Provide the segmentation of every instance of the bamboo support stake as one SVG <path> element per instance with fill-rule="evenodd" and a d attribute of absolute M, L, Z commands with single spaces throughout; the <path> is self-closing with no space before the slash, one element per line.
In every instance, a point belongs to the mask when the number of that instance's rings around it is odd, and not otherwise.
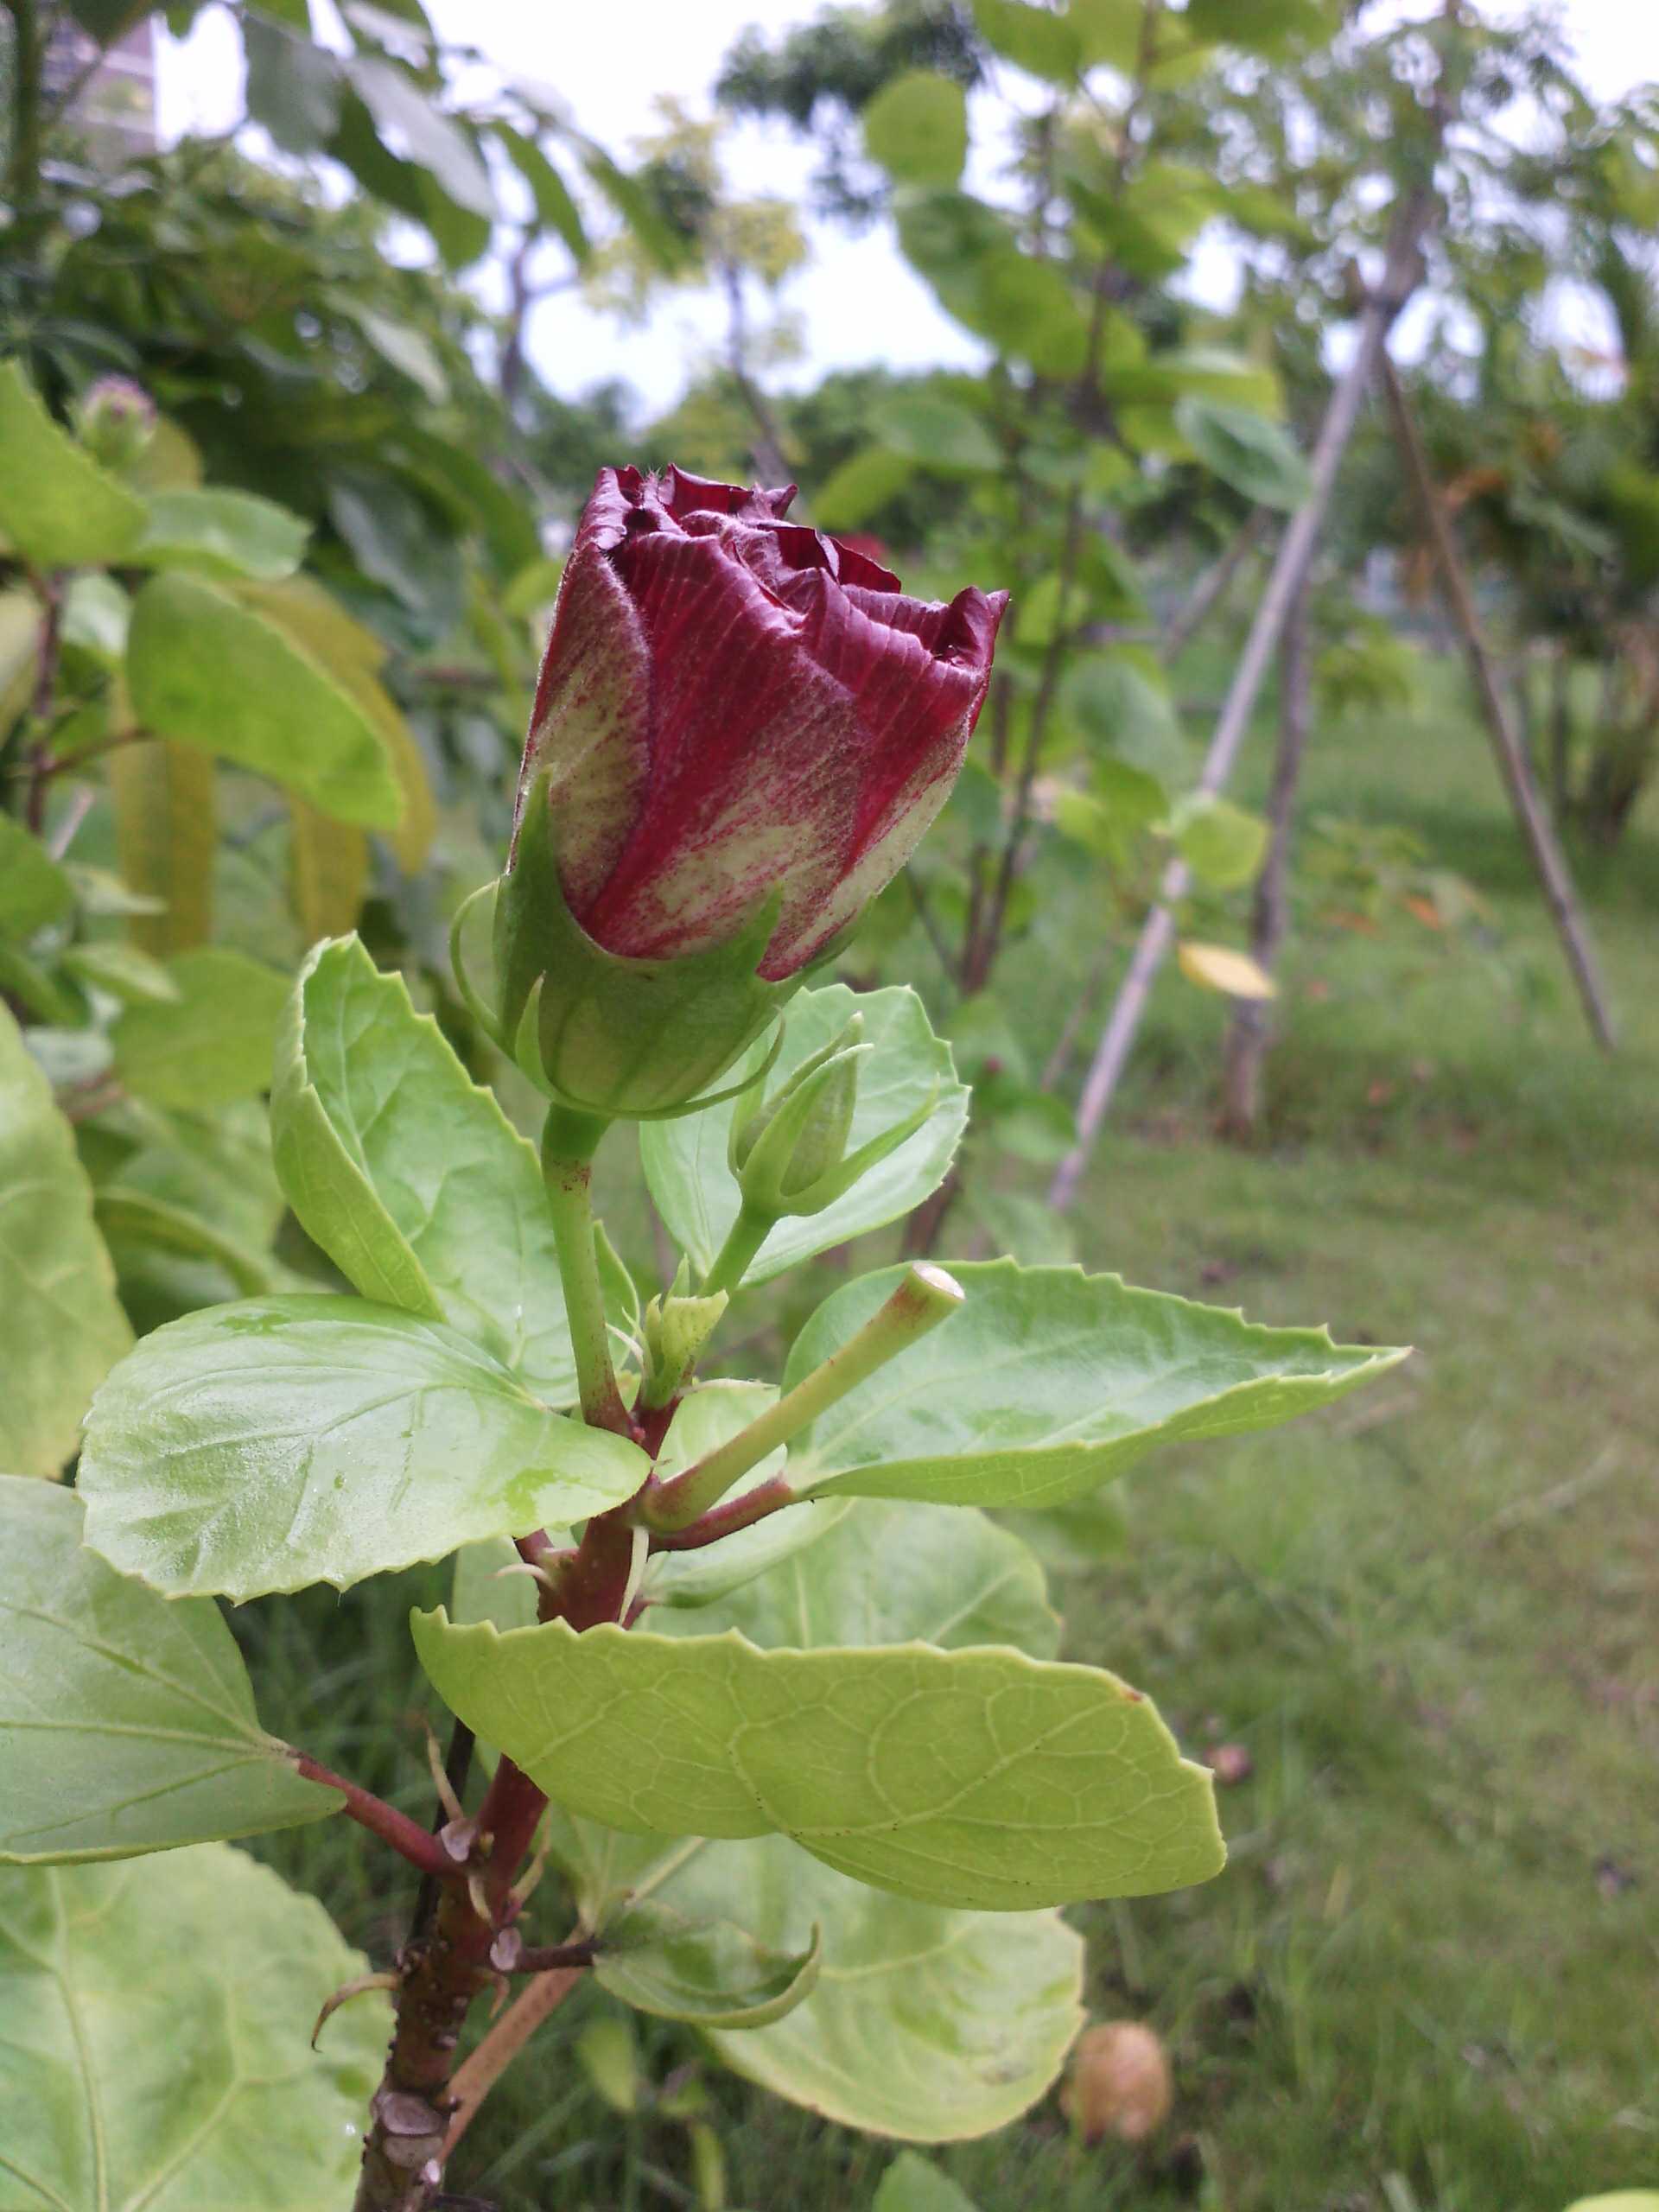
<path fill-rule="evenodd" d="M 1339 470 L 1387 333 L 1420 280 L 1421 239 L 1435 212 L 1434 195 L 1425 185 L 1409 193 L 1395 220 L 1382 283 L 1370 296 L 1360 317 L 1352 353 L 1330 397 L 1312 461 L 1313 489 L 1285 531 L 1205 759 L 1198 789 L 1211 795 L 1223 790 L 1232 775 L 1265 677 L 1313 558 Z M 1049 1191 L 1049 1204 L 1063 1213 L 1071 1204 L 1131 1050 L 1154 982 L 1175 939 L 1174 909 L 1191 886 L 1187 865 L 1177 857 L 1167 865 L 1090 1068 L 1080 1102 L 1077 1142 L 1059 1165 Z"/>
<path fill-rule="evenodd" d="M 1399 450 L 1425 521 L 1504 786 L 1526 844 L 1592 1034 L 1604 1052 L 1617 1050 L 1616 1030 L 1592 941 L 1586 926 L 1567 862 L 1535 790 L 1483 630 L 1451 519 L 1438 488 L 1397 371 L 1384 348 L 1379 355 L 1378 373 Z"/>

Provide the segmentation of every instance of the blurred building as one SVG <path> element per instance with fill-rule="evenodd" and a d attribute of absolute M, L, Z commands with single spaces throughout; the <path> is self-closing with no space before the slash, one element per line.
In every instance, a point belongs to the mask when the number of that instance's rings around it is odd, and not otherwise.
<path fill-rule="evenodd" d="M 156 57 L 153 20 L 146 19 L 101 54 L 96 41 L 73 22 L 60 21 L 50 33 L 43 65 L 46 95 L 54 104 L 74 91 L 73 120 L 85 137 L 88 155 L 99 169 L 118 169 L 131 158 L 155 151 L 158 143 L 156 91 Z"/>

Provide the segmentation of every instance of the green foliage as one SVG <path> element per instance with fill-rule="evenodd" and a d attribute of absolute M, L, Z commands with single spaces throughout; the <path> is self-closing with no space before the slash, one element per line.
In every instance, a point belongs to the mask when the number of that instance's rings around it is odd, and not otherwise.
<path fill-rule="evenodd" d="M 918 997 L 907 988 L 856 995 L 838 983 L 796 995 L 785 1017 L 784 1043 L 766 1082 L 772 1089 L 836 1037 L 855 1008 L 862 1018 L 868 1054 L 861 1063 L 848 1147 L 853 1154 L 925 1111 L 924 1124 L 821 1212 L 778 1220 L 745 1272 L 747 1281 L 762 1282 L 814 1255 L 897 1219 L 921 1203 L 947 1174 L 967 1122 L 969 1093 L 956 1077 L 949 1046 L 933 1035 Z M 641 1126 L 640 1153 L 653 1199 L 678 1243 L 700 1271 L 710 1268 L 738 1219 L 741 1194 L 728 1157 L 731 1137 L 756 1103 L 746 1090 L 732 1103 L 698 1114 Z M 756 1077 L 771 1048 L 761 1039 L 738 1062 L 734 1075 Z"/>
<path fill-rule="evenodd" d="M 906 1357 L 900 1388 L 887 1375 L 854 1390 L 813 1423 L 791 1455 L 791 1482 L 800 1490 L 975 1505 L 1048 1505 L 1077 1495 L 1119 1471 L 1160 1440 L 1237 1433 L 1294 1418 L 1397 1364 L 1402 1352 L 1334 1346 L 1325 1331 L 1269 1329 L 1245 1323 L 1241 1316 L 1065 1268 L 1023 1269 L 999 1261 L 954 1268 L 968 1296 L 962 1310 Z M 887 1273 L 847 1286 L 819 1308 L 791 1349 L 785 1385 L 810 1371 L 868 1319 L 894 1285 Z"/>
<path fill-rule="evenodd" d="M 212 1844 L 125 1866 L 0 1870 L 0 2021 L 4 2023 L 9 2062 L 0 2079 L 0 2133 L 8 2169 L 45 2202 L 65 2205 L 149 2202 L 168 2212 L 217 2212 L 232 2202 L 252 2212 L 308 2212 L 345 2198 L 358 2158 L 358 2127 L 386 2036 L 385 2007 L 359 2004 L 333 2025 L 323 2056 L 309 2050 L 310 2024 L 329 1993 L 363 1968 L 318 1906 L 232 1848 Z"/>
<path fill-rule="evenodd" d="M 249 1300 L 188 1317 L 148 1336 L 103 1385 L 87 1421 L 78 1486 L 88 1506 L 88 1541 L 115 1566 L 171 1594 L 219 1593 L 237 1599 L 325 1582 L 339 1587 L 493 1535 L 571 1522 L 621 1503 L 639 1486 L 644 1463 L 634 1445 L 558 1416 L 486 1353 L 444 1325 L 357 1299 L 297 1295 Z"/>
<path fill-rule="evenodd" d="M 934 72 L 913 71 L 892 79 L 864 108 L 861 119 L 867 150 L 898 182 L 945 188 L 956 184 L 965 160 L 968 139 L 965 99 L 961 86 Z"/>
<path fill-rule="evenodd" d="M 905 2152 L 887 2169 L 871 2212 L 977 2212 L 970 2199 L 936 2167 L 913 2152 Z"/>
<path fill-rule="evenodd" d="M 0 1295 L 7 1318 L 6 1388 L 0 1395 L 0 1458 L 7 1467 L 31 1476 L 56 1477 L 70 1455 L 89 1395 L 130 1342 L 130 1332 L 114 1295 L 113 1271 L 92 1224 L 91 1187 L 76 1155 L 71 1130 L 55 1109 L 49 1084 L 29 1052 L 10 1014 L 0 1007 Z"/>
<path fill-rule="evenodd" d="M 302 1779 L 258 1724 L 245 1663 L 215 1605 L 200 1599 L 173 1605 L 143 1584 L 119 1577 L 82 1545 L 83 1504 L 77 1496 L 21 1476 L 0 1476 L 0 1522 L 9 1572 L 0 1605 L 0 1746 L 7 1779 L 0 1860 L 65 1861 L 121 1858 L 324 1818 L 340 1808 L 338 1794 Z"/>

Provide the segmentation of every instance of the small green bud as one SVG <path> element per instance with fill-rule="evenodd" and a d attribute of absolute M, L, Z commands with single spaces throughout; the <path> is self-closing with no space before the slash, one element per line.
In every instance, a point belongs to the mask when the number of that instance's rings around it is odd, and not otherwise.
<path fill-rule="evenodd" d="M 145 390 L 124 376 L 112 375 L 98 379 L 84 395 L 77 410 L 77 426 L 88 451 L 105 467 L 118 471 L 127 467 L 141 457 L 154 438 L 157 410 Z"/>
<path fill-rule="evenodd" d="M 862 1043 L 863 1017 L 855 1012 L 835 1038 L 794 1069 L 775 1094 L 746 1116 L 741 1105 L 734 1115 L 728 1161 L 741 1192 L 744 1214 L 757 1221 L 817 1214 L 841 1198 L 857 1179 L 917 1132 L 937 1103 L 937 1089 L 908 1119 L 847 1154 L 856 1111 L 861 1065 L 873 1048 Z"/>
<path fill-rule="evenodd" d="M 785 1214 L 818 1211 L 816 1192 L 842 1163 L 856 1106 L 860 1064 L 870 1049 L 862 1043 L 863 1017 L 855 1013 L 836 1038 L 794 1069 L 775 1094 L 746 1117 L 740 1108 L 734 1120 L 728 1160 L 749 1209 L 774 1218 Z"/>
<path fill-rule="evenodd" d="M 711 1296 L 687 1295 L 688 1271 L 683 1261 L 670 1293 L 650 1300 L 642 1316 L 641 1329 L 645 1347 L 645 1364 L 639 1402 L 645 1409 L 658 1409 L 673 1400 L 728 1306 L 728 1295 L 723 1290 Z"/>

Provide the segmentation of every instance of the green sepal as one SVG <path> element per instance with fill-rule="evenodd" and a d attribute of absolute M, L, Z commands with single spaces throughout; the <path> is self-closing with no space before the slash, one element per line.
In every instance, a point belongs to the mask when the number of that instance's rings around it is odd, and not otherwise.
<path fill-rule="evenodd" d="M 651 1299 L 643 1314 L 642 1331 L 645 1351 L 645 1372 L 640 1401 L 648 1408 L 667 1406 L 680 1390 L 688 1374 L 726 1310 L 729 1300 L 724 1291 L 706 1297 L 689 1294 L 689 1268 L 683 1259 L 670 1293 Z"/>
<path fill-rule="evenodd" d="M 756 973 L 776 924 L 779 889 L 735 937 L 721 945 L 676 957 L 638 959 L 612 954 L 590 938 L 569 912 L 549 840 L 528 833 L 521 837 L 514 863 L 498 886 L 494 918 L 497 1034 L 512 1041 L 513 1058 L 543 1091 L 563 1103 L 607 1118 L 637 1118 L 712 1103 L 699 1098 L 775 1017 L 804 978 L 799 974 L 772 983 Z M 541 821 L 547 802 L 543 778 L 531 792 L 522 819 Z"/>

